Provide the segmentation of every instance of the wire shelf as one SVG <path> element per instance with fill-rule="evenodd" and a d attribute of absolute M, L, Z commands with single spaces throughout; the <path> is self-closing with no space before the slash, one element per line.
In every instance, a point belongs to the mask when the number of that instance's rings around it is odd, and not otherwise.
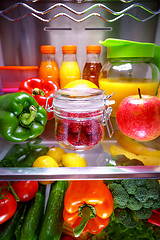
<path fill-rule="evenodd" d="M 64 17 L 68 18 L 73 21 L 79 23 L 84 21 L 92 17 L 97 17 L 107 22 L 114 22 L 121 18 L 125 16 L 128 16 L 136 20 L 141 22 L 145 22 L 152 18 L 160 13 L 160 10 L 156 11 L 154 11 L 147 7 L 142 4 L 138 3 L 132 4 L 124 9 L 120 11 L 115 11 L 108 7 L 103 4 L 95 4 L 90 7 L 89 7 L 82 11 L 77 11 L 70 7 L 62 3 L 59 3 L 55 4 L 43 11 L 39 11 L 25 3 L 16 3 L 8 8 L 0 11 L 0 16 L 8 20 L 8 21 L 15 22 L 20 20 L 30 15 L 38 19 L 43 22 L 50 22 L 60 17 Z M 58 8 L 62 8 L 77 16 L 81 16 L 85 14 L 89 14 L 88 15 L 80 19 L 78 19 L 64 12 L 61 12 L 57 14 L 50 18 L 44 18 L 43 16 L 50 12 Z M 6 14 L 17 8 L 22 7 L 25 9 L 29 11 L 29 12 L 19 17 L 15 18 L 8 17 Z M 151 14 L 145 18 L 143 18 L 137 17 L 130 13 L 128 12 L 136 8 L 138 8 L 143 10 L 149 14 Z M 106 11 L 111 14 L 112 14 L 113 18 L 106 18 L 97 12 L 91 13 L 90 12 L 95 9 L 98 10 L 98 9 L 102 9 Z"/>
<path fill-rule="evenodd" d="M 135 0 L 119 0 L 120 2 L 127 3 L 133 2 Z M 89 0 L 72 0 L 73 2 L 82 3 L 87 1 Z M 39 0 L 26 0 L 26 2 L 30 2 L 33 3 L 41 1 Z"/>

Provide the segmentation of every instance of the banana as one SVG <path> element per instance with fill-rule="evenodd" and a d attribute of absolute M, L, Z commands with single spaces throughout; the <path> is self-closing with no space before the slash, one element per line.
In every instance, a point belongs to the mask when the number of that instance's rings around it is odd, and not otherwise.
<path fill-rule="evenodd" d="M 144 163 L 143 164 L 147 166 L 151 166 L 156 165 L 156 166 L 160 165 L 160 157 L 152 156 L 148 156 L 136 154 L 130 152 L 126 150 L 120 146 L 116 145 L 115 146 L 114 144 L 110 146 L 110 153 L 112 157 L 113 157 L 119 154 L 124 154 L 127 158 L 132 159 L 137 159 Z"/>
<path fill-rule="evenodd" d="M 148 148 L 142 144 L 138 142 L 137 142 L 133 139 L 128 137 L 118 130 L 115 133 L 115 137 L 119 145 L 126 150 L 132 153 L 140 155 L 151 156 L 159 157 L 160 159 L 160 150 L 156 150 L 154 149 Z"/>

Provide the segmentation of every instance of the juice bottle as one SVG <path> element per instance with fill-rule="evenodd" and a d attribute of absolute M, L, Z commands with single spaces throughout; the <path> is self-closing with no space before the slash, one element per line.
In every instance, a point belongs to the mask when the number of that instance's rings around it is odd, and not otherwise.
<path fill-rule="evenodd" d="M 66 84 L 70 82 L 81 78 L 81 74 L 79 66 L 76 58 L 77 48 L 76 46 L 72 45 L 64 45 L 66 46 L 62 46 L 63 58 L 62 64 L 60 70 L 60 88 L 64 88 Z"/>
<path fill-rule="evenodd" d="M 41 47 L 42 59 L 39 70 L 39 78 L 46 80 L 50 80 L 59 85 L 59 69 L 56 61 L 55 60 L 55 52 L 56 50 L 54 46 L 46 45 L 42 45 Z"/>
<path fill-rule="evenodd" d="M 98 80 L 101 68 L 102 68 L 101 62 L 100 60 L 101 46 L 97 45 L 90 45 L 86 47 L 86 51 L 87 55 L 86 63 L 83 70 L 82 77 L 84 79 L 88 80 L 92 82 L 98 86 Z"/>

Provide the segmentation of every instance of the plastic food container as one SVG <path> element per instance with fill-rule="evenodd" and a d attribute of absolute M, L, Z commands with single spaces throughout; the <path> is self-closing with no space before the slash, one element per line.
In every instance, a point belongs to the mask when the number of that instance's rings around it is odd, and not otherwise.
<path fill-rule="evenodd" d="M 104 91 L 100 89 L 88 88 L 76 89 L 78 88 L 67 88 L 56 91 L 53 100 L 52 108 L 50 108 L 47 100 L 46 109 L 48 111 L 54 111 L 55 119 L 55 136 L 60 145 L 67 149 L 81 151 L 88 150 L 100 143 L 103 138 L 103 126 L 106 125 L 107 127 L 109 136 L 111 137 L 113 133 L 113 129 L 110 120 L 110 116 L 112 109 L 109 105 L 110 105 L 109 96 L 106 97 Z"/>
<path fill-rule="evenodd" d="M 5 93 L 10 92 L 14 92 L 18 90 L 19 86 L 20 83 L 25 79 L 32 77 L 38 77 L 39 67 L 37 66 L 0 66 L 0 72 L 1 82 L 4 94 Z"/>

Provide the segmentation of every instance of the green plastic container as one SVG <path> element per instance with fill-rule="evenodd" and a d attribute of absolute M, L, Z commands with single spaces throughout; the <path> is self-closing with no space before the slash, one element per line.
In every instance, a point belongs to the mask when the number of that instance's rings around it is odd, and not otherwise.
<path fill-rule="evenodd" d="M 99 87 L 104 90 L 106 94 L 110 94 L 114 92 L 112 99 L 116 100 L 115 101 L 115 105 L 113 107 L 112 116 L 116 118 L 116 112 L 119 104 L 125 97 L 138 94 L 138 87 L 141 91 L 141 94 L 150 95 L 156 95 L 158 88 L 159 84 L 160 56 L 160 47 L 152 43 L 146 43 L 117 39 L 110 38 L 100 42 L 103 46 L 107 47 L 107 62 L 102 68 L 99 78 Z"/>

